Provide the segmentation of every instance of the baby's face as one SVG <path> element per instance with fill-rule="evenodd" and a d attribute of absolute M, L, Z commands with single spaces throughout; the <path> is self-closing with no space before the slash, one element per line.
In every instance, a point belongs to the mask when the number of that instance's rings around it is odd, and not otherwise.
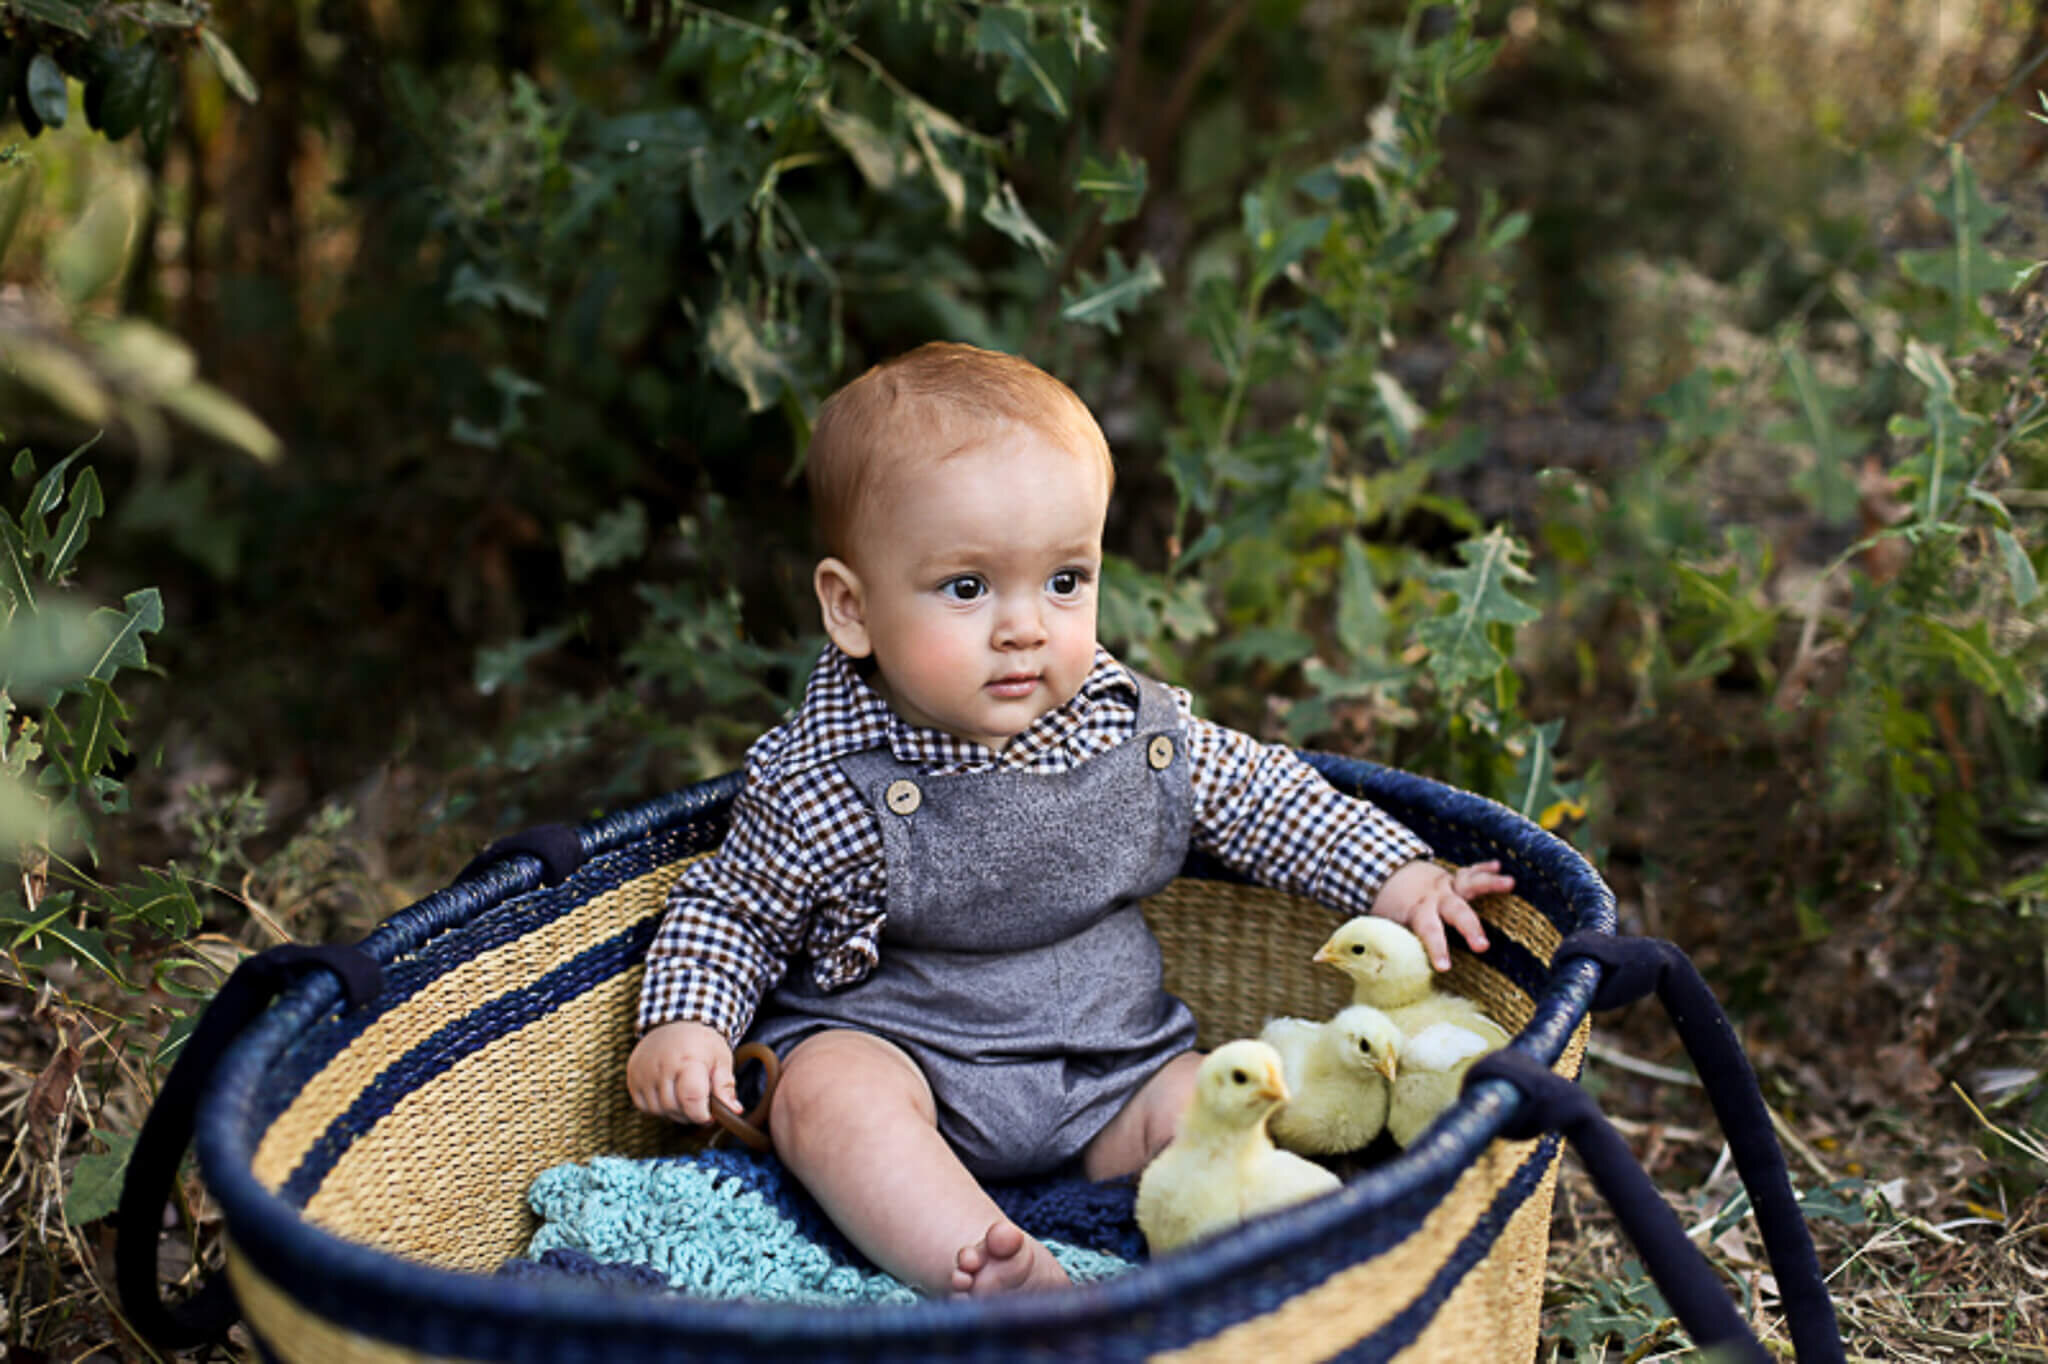
<path fill-rule="evenodd" d="M 888 481 L 854 547 L 867 635 L 885 696 L 903 719 L 999 750 L 1036 718 L 1073 698 L 1093 663 L 1102 536 L 1108 493 L 1106 474 L 1092 459 L 1060 448 L 1032 428 L 1011 424 L 933 465 Z"/>

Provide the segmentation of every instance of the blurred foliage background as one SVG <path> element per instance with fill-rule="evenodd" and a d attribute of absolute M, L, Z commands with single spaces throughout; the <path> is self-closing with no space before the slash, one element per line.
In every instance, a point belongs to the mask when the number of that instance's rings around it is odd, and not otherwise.
<path fill-rule="evenodd" d="M 158 1072 L 226 968 L 271 941 L 348 937 L 444 881 L 482 841 L 521 823 L 581 818 L 727 769 L 798 694 L 817 645 L 800 455 L 816 403 L 867 364 L 937 336 L 1025 352 L 1069 381 L 1099 414 L 1120 463 L 1103 612 L 1105 642 L 1245 729 L 1411 767 L 1493 796 L 1577 841 L 1610 874 L 1628 925 L 1692 949 L 1746 1023 L 1787 1114 L 1830 1142 L 1940 1114 L 1977 1159 L 1963 1178 L 1885 1190 L 1903 1216 L 1957 1199 L 2010 1212 L 2042 1183 L 2044 943 L 2044 478 L 2042 12 L 2021 0 L 1637 0 L 1094 0 L 855 0 L 709 5 L 672 0 L 219 0 L 0 2 L 0 425 L 14 477 L 0 534 L 5 962 L 18 1138 L 0 1185 L 19 1216 L 7 1338 L 25 1350 L 115 1332 L 91 1240 Z M 1605 1302 L 1558 1327 L 1557 1346 L 1583 1358 L 1655 1314 Z M 1885 1063 L 1843 1075 L 1845 1046 Z"/>

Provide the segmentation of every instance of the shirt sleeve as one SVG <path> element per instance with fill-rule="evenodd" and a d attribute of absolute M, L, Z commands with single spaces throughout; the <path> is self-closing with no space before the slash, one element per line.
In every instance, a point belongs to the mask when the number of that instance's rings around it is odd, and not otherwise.
<path fill-rule="evenodd" d="M 638 1018 L 640 1031 L 671 1021 L 692 1020 L 708 1024 L 736 1043 L 745 1031 L 762 996 L 781 978 L 792 955 L 803 941 L 819 876 L 798 833 L 795 813 L 751 775 L 734 803 L 730 828 L 718 851 L 689 865 L 669 893 L 666 910 L 647 954 Z"/>
<path fill-rule="evenodd" d="M 1263 743 L 1248 734 L 1190 715 L 1185 721 L 1193 790 L 1193 844 L 1258 883 L 1308 897 L 1349 913 L 1366 913 L 1386 880 L 1406 863 L 1432 855 L 1426 842 L 1371 802 L 1341 793 L 1285 745 Z"/>

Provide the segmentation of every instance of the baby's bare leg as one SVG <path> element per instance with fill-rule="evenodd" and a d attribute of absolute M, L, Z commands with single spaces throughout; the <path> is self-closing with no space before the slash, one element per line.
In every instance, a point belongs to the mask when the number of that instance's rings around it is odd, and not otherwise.
<path fill-rule="evenodd" d="M 1171 1141 L 1192 1096 L 1201 1054 L 1192 1051 L 1180 1054 L 1156 1071 L 1083 1151 L 1083 1171 L 1088 1177 L 1099 1181 L 1139 1172 Z"/>
<path fill-rule="evenodd" d="M 934 1102 L 922 1073 L 903 1051 L 878 1037 L 850 1030 L 831 1030 L 809 1037 L 790 1052 L 775 1092 L 769 1125 L 777 1153 L 851 1242 L 886 1272 L 932 1295 L 982 1294 L 1057 1286 L 1068 1280 L 1046 1248 L 1011 1224 L 937 1131 Z"/>

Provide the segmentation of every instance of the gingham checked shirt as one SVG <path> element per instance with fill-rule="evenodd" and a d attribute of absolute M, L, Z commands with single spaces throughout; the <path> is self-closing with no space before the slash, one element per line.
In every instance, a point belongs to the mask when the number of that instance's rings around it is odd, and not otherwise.
<path fill-rule="evenodd" d="M 834 759 L 880 746 L 927 776 L 1004 768 L 1051 773 L 1065 771 L 1129 739 L 1136 730 L 1138 691 L 1134 675 L 1099 647 L 1090 672 L 1072 701 L 1039 717 L 1000 751 L 901 721 L 837 648 L 827 644 L 798 713 L 753 744 L 726 838 L 716 854 L 689 865 L 674 887 L 648 957 L 638 1019 L 641 1030 L 685 1018 L 706 1023 L 737 1042 L 760 1001 L 799 954 L 808 957 L 811 977 L 821 989 L 844 987 L 864 978 L 877 964 L 886 902 L 883 845 L 877 817 Z M 1257 882 L 1316 899 L 1339 910 L 1363 914 L 1392 871 L 1431 852 L 1422 840 L 1371 803 L 1339 793 L 1289 750 L 1192 715 L 1187 693 L 1174 689 L 1183 715 L 1193 794 L 1192 844 Z"/>

